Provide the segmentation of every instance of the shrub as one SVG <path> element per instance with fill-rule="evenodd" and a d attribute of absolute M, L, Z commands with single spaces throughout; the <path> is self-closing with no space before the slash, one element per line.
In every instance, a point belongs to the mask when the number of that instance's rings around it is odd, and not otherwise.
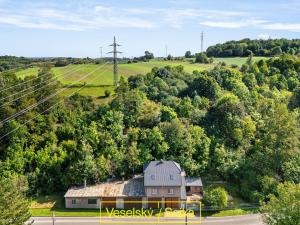
<path fill-rule="evenodd" d="M 222 209 L 226 207 L 227 207 L 228 195 L 227 191 L 224 188 L 220 187 L 216 187 L 218 188 L 213 188 L 207 191 L 204 196 L 203 201 L 206 206 L 208 206 L 213 209 Z"/>
<path fill-rule="evenodd" d="M 104 95 L 105 93 L 105 97 L 109 97 L 111 95 L 111 91 L 109 90 L 105 90 Z"/>

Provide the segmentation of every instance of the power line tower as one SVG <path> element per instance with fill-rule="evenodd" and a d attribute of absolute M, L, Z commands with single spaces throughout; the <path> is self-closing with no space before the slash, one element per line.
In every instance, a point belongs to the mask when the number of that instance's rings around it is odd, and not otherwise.
<path fill-rule="evenodd" d="M 203 52 L 203 47 L 204 37 L 204 33 L 202 30 L 201 35 L 201 52 Z"/>
<path fill-rule="evenodd" d="M 117 53 L 123 53 L 118 51 L 117 50 L 117 46 L 122 46 L 118 44 L 117 45 L 116 40 L 114 35 L 114 40 L 113 44 L 112 44 L 108 46 L 113 46 L 113 51 L 107 53 L 113 53 L 113 57 L 114 69 L 114 86 L 118 86 L 118 73 L 117 58 Z"/>

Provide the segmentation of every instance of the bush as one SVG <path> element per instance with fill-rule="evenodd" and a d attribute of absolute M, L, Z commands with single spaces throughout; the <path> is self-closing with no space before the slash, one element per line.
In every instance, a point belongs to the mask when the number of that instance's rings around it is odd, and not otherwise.
<path fill-rule="evenodd" d="M 213 188 L 207 191 L 204 196 L 203 201 L 203 202 L 205 205 L 210 207 L 210 208 L 218 210 L 218 209 L 222 209 L 226 207 L 227 207 L 228 195 L 227 191 L 224 188 L 220 187 L 216 187 L 218 188 Z"/>
<path fill-rule="evenodd" d="M 300 218 L 300 184 L 296 184 L 287 182 L 286 183 L 278 185 L 277 190 L 277 195 L 271 195 L 269 202 L 263 205 L 262 209 L 264 222 L 270 225 L 293 225 L 299 224 Z"/>
<path fill-rule="evenodd" d="M 105 90 L 104 95 L 105 93 L 105 97 L 109 97 L 111 95 L 111 91 L 109 90 Z"/>
<path fill-rule="evenodd" d="M 211 61 L 207 56 L 205 53 L 197 53 L 195 54 L 196 60 L 195 58 L 195 63 L 203 63 L 207 64 L 211 62 Z"/>

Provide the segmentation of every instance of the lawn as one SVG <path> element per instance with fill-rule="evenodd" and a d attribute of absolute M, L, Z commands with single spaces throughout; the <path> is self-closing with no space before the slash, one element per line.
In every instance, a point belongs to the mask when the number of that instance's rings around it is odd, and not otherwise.
<path fill-rule="evenodd" d="M 64 206 L 64 202 L 63 193 L 59 193 L 57 194 L 47 195 L 35 197 L 31 199 L 31 204 L 30 211 L 33 216 L 53 216 L 51 215 L 60 216 L 80 216 L 95 217 L 99 217 L 100 213 L 99 209 L 66 209 Z M 238 208 L 234 209 L 218 211 L 202 211 L 201 216 L 212 216 L 216 217 L 225 216 L 244 215 L 247 214 L 258 213 L 258 209 L 247 209 Z M 107 216 L 107 212 L 102 210 L 102 216 Z"/>
<path fill-rule="evenodd" d="M 208 211 L 210 212 L 204 211 L 206 212 L 202 212 L 202 216 L 205 217 L 209 217 L 207 216 L 214 217 L 233 216 L 237 216 L 241 215 L 252 214 L 259 213 L 259 210 L 257 209 L 244 209 L 236 208 L 238 209 L 225 210 L 214 212 Z"/>
<path fill-rule="evenodd" d="M 232 57 L 228 58 L 214 58 L 214 63 L 224 62 L 227 64 L 225 65 L 230 65 L 234 64 L 239 66 L 239 67 L 243 65 L 246 62 L 247 58 L 248 57 Z M 255 61 L 258 61 L 262 59 L 268 59 L 268 57 L 253 57 Z"/>
<path fill-rule="evenodd" d="M 49 216 L 72 217 L 95 217 L 99 217 L 100 215 L 100 211 L 97 209 L 58 209 L 44 208 L 40 208 L 36 209 L 32 208 L 30 210 L 31 215 L 34 216 Z"/>

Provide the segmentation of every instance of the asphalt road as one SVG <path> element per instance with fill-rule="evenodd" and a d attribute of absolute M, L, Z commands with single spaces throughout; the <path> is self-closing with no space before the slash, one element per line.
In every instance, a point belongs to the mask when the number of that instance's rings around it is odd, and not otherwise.
<path fill-rule="evenodd" d="M 263 225 L 260 215 L 244 215 L 242 216 L 218 217 L 211 217 L 203 218 L 201 224 L 199 221 L 199 217 L 196 222 L 196 220 L 192 220 L 190 224 L 219 225 Z M 33 217 L 30 221 L 34 220 L 34 225 L 93 225 L 100 225 L 100 219 L 93 217 L 56 217 L 54 223 L 51 217 Z M 101 224 L 105 225 L 120 224 L 143 224 L 147 225 L 152 224 L 157 224 L 157 223 L 155 218 L 151 219 L 147 219 L 143 218 L 142 221 L 138 220 L 139 223 L 133 223 L 138 221 L 136 219 L 128 218 L 117 219 L 109 218 L 103 218 Z M 167 219 L 161 219 L 162 224 L 179 225 L 183 225 L 186 223 L 182 219 L 178 220 L 171 219 L 165 220 Z"/>

